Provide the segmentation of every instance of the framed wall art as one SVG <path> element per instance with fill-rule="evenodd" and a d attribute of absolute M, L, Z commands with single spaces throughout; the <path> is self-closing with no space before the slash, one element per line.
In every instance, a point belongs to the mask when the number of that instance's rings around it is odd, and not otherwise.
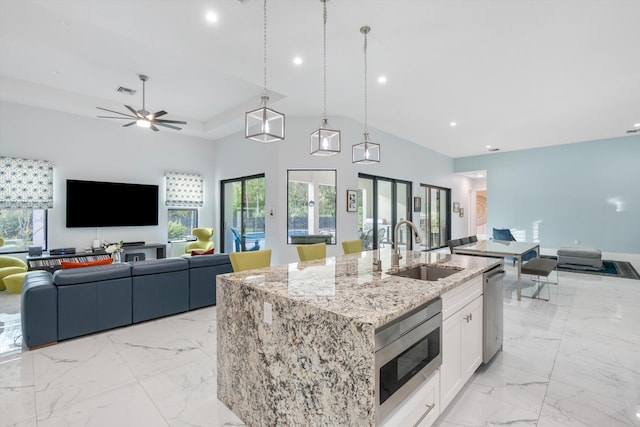
<path fill-rule="evenodd" d="M 358 201 L 357 190 L 347 190 L 347 212 L 357 212 L 357 205 Z"/>

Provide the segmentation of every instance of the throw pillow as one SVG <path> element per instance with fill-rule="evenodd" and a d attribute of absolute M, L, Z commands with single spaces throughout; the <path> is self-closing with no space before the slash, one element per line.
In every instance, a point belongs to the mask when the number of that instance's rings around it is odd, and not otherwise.
<path fill-rule="evenodd" d="M 106 265 L 110 264 L 114 261 L 110 258 L 106 259 L 88 262 L 80 262 L 62 261 L 61 264 L 62 269 L 67 269 L 87 267 L 93 266 Z"/>
<path fill-rule="evenodd" d="M 196 251 L 192 251 L 191 254 L 193 256 L 201 255 L 214 254 L 214 248 L 213 248 L 208 251 L 200 253 L 199 253 Z"/>

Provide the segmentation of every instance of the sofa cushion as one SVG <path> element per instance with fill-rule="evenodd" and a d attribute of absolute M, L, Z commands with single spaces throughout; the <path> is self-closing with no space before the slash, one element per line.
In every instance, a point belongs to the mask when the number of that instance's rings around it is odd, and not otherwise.
<path fill-rule="evenodd" d="M 106 259 L 98 260 L 89 262 L 85 262 L 61 261 L 61 267 L 63 270 L 66 269 L 77 268 L 90 267 L 94 266 L 112 264 L 114 259 L 108 258 Z"/>
<path fill-rule="evenodd" d="M 21 321 L 23 341 L 27 347 L 31 348 L 53 343 L 57 341 L 58 314 L 57 297 L 57 289 L 53 284 L 52 275 L 46 271 L 39 270 L 30 272 L 25 278 L 22 289 L 21 306 Z"/>
<path fill-rule="evenodd" d="M 183 258 L 165 258 L 163 259 L 157 259 L 135 262 L 131 263 L 132 276 L 148 275 L 169 272 L 185 270 L 189 269 L 189 263 Z"/>
<path fill-rule="evenodd" d="M 53 276 L 55 286 L 62 286 L 87 283 L 122 278 L 131 277 L 131 266 L 126 263 L 116 263 L 116 264 L 64 270 L 57 270 Z"/>
<path fill-rule="evenodd" d="M 228 254 L 217 254 L 213 255 L 205 255 L 185 258 L 189 264 L 189 268 L 197 268 L 228 264 L 230 265 L 230 262 Z"/>

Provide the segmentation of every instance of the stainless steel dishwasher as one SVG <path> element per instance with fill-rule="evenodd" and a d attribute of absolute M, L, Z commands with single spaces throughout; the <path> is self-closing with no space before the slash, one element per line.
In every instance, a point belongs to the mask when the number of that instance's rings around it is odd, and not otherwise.
<path fill-rule="evenodd" d="M 484 292 L 483 299 L 484 303 L 483 310 L 484 314 L 483 329 L 483 363 L 488 363 L 499 350 L 502 350 L 503 340 L 503 281 L 505 273 L 502 262 L 501 264 L 485 272 L 483 277 L 484 287 Z"/>

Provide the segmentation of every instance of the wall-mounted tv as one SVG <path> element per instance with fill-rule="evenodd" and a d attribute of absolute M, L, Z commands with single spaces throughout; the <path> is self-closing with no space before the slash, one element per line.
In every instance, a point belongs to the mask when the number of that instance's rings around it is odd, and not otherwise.
<path fill-rule="evenodd" d="M 67 180 L 66 227 L 70 228 L 91 227 L 146 226 L 158 226 L 158 185 L 152 185 L 75 180 Z"/>

